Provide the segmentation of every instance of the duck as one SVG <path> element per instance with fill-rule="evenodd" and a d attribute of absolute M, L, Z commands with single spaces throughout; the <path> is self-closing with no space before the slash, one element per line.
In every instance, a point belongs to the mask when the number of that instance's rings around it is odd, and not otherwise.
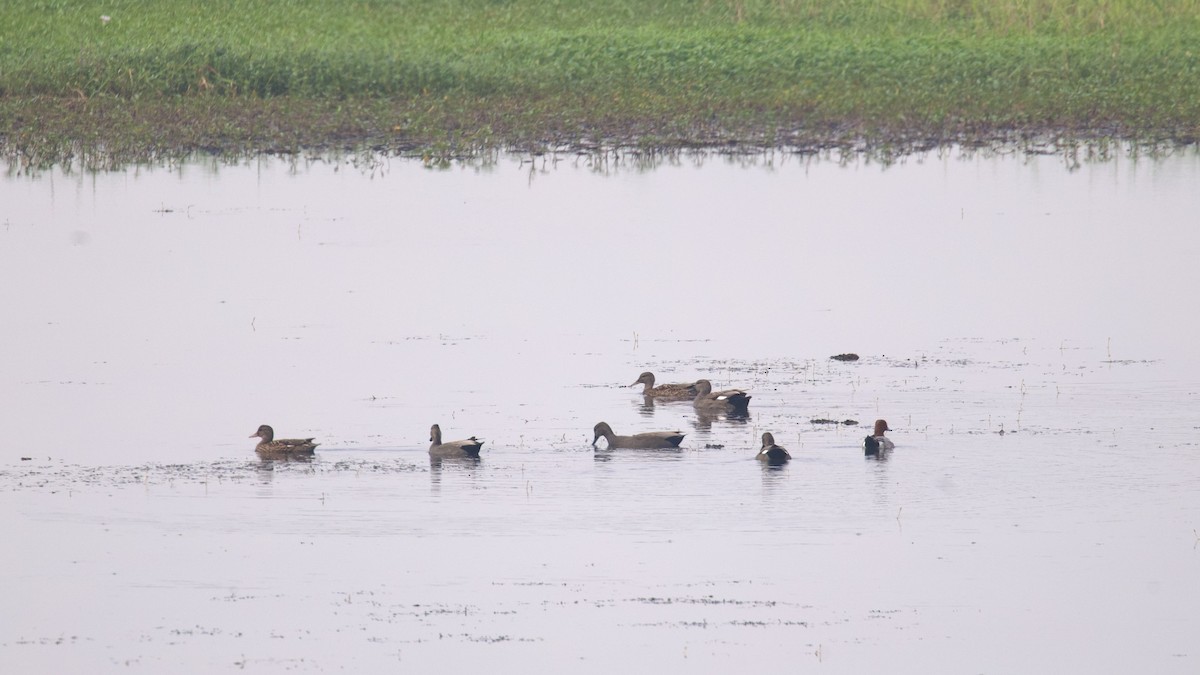
<path fill-rule="evenodd" d="M 876 455 L 893 450 L 895 445 L 891 440 L 884 435 L 886 431 L 891 431 L 886 421 L 882 419 L 875 420 L 873 433 L 865 438 L 863 442 L 863 446 L 864 454 L 868 456 Z"/>
<path fill-rule="evenodd" d="M 261 457 L 269 459 L 275 459 L 312 456 L 318 444 L 313 443 L 314 438 L 298 439 L 274 439 L 274 432 L 272 427 L 264 424 L 259 427 L 256 433 L 248 437 L 261 439 L 254 450 Z"/>
<path fill-rule="evenodd" d="M 640 383 L 644 385 L 642 395 L 663 400 L 677 400 L 681 401 L 693 399 L 696 394 L 694 385 L 678 383 L 655 385 L 655 376 L 651 371 L 642 372 L 635 382 L 628 386 L 632 387 Z"/>
<path fill-rule="evenodd" d="M 751 397 L 745 391 L 734 389 L 713 392 L 711 383 L 704 378 L 695 383 L 696 394 L 693 400 L 694 407 L 700 410 L 732 412 L 737 413 L 746 413 Z"/>
<path fill-rule="evenodd" d="M 594 429 L 595 435 L 592 445 L 594 446 L 602 436 L 606 439 L 609 449 L 621 448 L 632 449 L 659 449 L 678 448 L 686 434 L 676 431 L 645 432 L 629 436 L 617 436 L 610 425 L 602 421 L 595 425 Z"/>
<path fill-rule="evenodd" d="M 761 461 L 766 461 L 772 464 L 778 464 L 786 462 L 792 458 L 786 449 L 775 444 L 775 440 L 772 433 L 766 432 L 762 436 L 762 447 L 755 458 Z"/>
<path fill-rule="evenodd" d="M 464 440 L 442 442 L 442 433 L 439 424 L 433 424 L 430 431 L 430 443 L 429 454 L 434 457 L 449 458 L 478 458 L 483 442 L 473 436 Z"/>

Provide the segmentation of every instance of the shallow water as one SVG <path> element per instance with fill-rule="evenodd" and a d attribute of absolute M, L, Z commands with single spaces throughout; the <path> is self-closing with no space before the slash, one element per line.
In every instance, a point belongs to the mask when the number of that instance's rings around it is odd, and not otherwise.
<path fill-rule="evenodd" d="M 5 672 L 384 671 L 647 671 L 1196 672 L 1200 575 L 1199 362 L 1191 345 L 1198 320 L 1187 299 L 1199 245 L 1200 161 L 1187 157 L 1066 167 L 1059 158 L 929 156 L 892 167 L 763 157 L 753 163 L 689 160 L 649 171 L 598 169 L 583 159 L 432 171 L 415 163 L 212 166 L 0 180 L 0 305 L 7 320 L 0 365 L 7 451 L 0 453 L 0 592 L 0 664 Z M 666 382 L 703 378 L 752 390 L 750 419 L 699 418 L 688 403 L 648 405 L 627 384 L 648 368 Z M 593 451 L 591 427 L 605 419 L 620 433 L 675 428 L 688 432 L 682 451 Z M 322 442 L 312 463 L 259 463 L 247 436 L 262 423 Z M 429 465 L 426 434 L 434 421 L 452 438 L 486 438 L 481 462 Z M 887 417 L 898 447 L 885 461 L 865 460 L 857 444 L 874 418 Z M 752 459 L 764 430 L 796 457 L 782 469 Z M 853 364 L 827 360 L 845 350 L 863 355 Z M 816 418 L 859 420 L 860 426 L 813 424 Z"/>

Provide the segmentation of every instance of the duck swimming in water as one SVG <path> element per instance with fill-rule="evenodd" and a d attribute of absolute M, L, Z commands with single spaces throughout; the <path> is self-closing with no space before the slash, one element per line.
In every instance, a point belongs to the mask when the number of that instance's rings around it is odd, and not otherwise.
<path fill-rule="evenodd" d="M 765 461 L 771 464 L 781 464 L 790 460 L 792 455 L 784 448 L 775 444 L 775 440 L 772 433 L 766 432 L 762 436 L 762 448 L 755 458 L 761 461 Z"/>
<path fill-rule="evenodd" d="M 442 434 L 438 423 L 431 426 L 430 439 L 431 443 L 429 454 L 434 457 L 445 458 L 478 458 L 483 442 L 472 435 L 469 439 L 454 441 L 442 442 Z"/>
<path fill-rule="evenodd" d="M 694 384 L 680 384 L 672 383 L 655 386 L 655 377 L 652 372 L 648 371 L 642 373 L 636 381 L 629 386 L 634 386 L 640 383 L 644 385 L 642 393 L 644 396 L 666 401 L 674 400 L 679 401 L 691 400 L 695 397 L 696 393 Z"/>
<path fill-rule="evenodd" d="M 311 457 L 318 444 L 313 443 L 314 438 L 300 439 L 274 439 L 274 432 L 272 427 L 268 425 L 260 425 L 256 433 L 251 435 L 250 438 L 261 438 L 255 449 L 258 455 L 266 459 L 284 459 L 296 457 Z"/>
<path fill-rule="evenodd" d="M 893 450 L 895 446 L 893 442 L 884 435 L 886 431 L 890 431 L 886 421 L 881 419 L 875 421 L 873 433 L 865 438 L 863 442 L 864 455 L 872 456 Z"/>
<path fill-rule="evenodd" d="M 606 439 L 609 449 L 623 448 L 630 449 L 667 449 L 678 448 L 686 434 L 676 431 L 646 432 L 628 436 L 618 436 L 606 422 L 598 422 L 594 428 L 595 437 L 591 445 L 595 446 L 601 437 Z"/>
<path fill-rule="evenodd" d="M 734 413 L 743 414 L 747 412 L 749 403 L 752 397 L 742 390 L 734 389 L 713 392 L 711 383 L 704 378 L 695 383 L 696 394 L 693 400 L 693 404 L 696 409 L 705 411 Z"/>

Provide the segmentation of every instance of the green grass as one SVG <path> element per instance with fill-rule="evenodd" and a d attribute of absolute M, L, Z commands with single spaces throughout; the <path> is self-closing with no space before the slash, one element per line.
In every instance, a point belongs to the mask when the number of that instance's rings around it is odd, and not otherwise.
<path fill-rule="evenodd" d="M 674 1 L 390 0 L 331 2 L 323 0 L 111 0 L 107 2 L 8 0 L 0 9 L 0 139 L 9 156 L 120 148 L 167 152 L 204 148 L 220 152 L 368 144 L 452 151 L 596 140 L 672 145 L 821 143 L 845 138 L 967 140 L 1007 134 L 1073 134 L 1192 141 L 1200 129 L 1200 3 L 1196 0 L 818 0 Z"/>

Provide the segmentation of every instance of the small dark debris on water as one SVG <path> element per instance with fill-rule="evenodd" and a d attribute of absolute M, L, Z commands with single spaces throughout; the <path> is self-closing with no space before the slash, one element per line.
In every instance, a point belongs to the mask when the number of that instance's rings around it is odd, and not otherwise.
<path fill-rule="evenodd" d="M 21 461 L 31 461 L 32 459 L 32 457 L 20 457 Z"/>
<path fill-rule="evenodd" d="M 836 355 L 830 357 L 831 359 L 845 362 L 852 361 L 856 361 L 860 358 L 857 354 L 853 353 L 844 353 Z"/>
<path fill-rule="evenodd" d="M 819 418 L 815 419 L 811 419 L 809 423 L 814 424 L 837 425 L 853 426 L 858 425 L 858 421 L 853 419 L 847 419 L 840 421 L 824 418 Z"/>
<path fill-rule="evenodd" d="M 722 444 L 706 443 L 704 447 L 706 449 L 723 449 L 725 446 Z"/>

